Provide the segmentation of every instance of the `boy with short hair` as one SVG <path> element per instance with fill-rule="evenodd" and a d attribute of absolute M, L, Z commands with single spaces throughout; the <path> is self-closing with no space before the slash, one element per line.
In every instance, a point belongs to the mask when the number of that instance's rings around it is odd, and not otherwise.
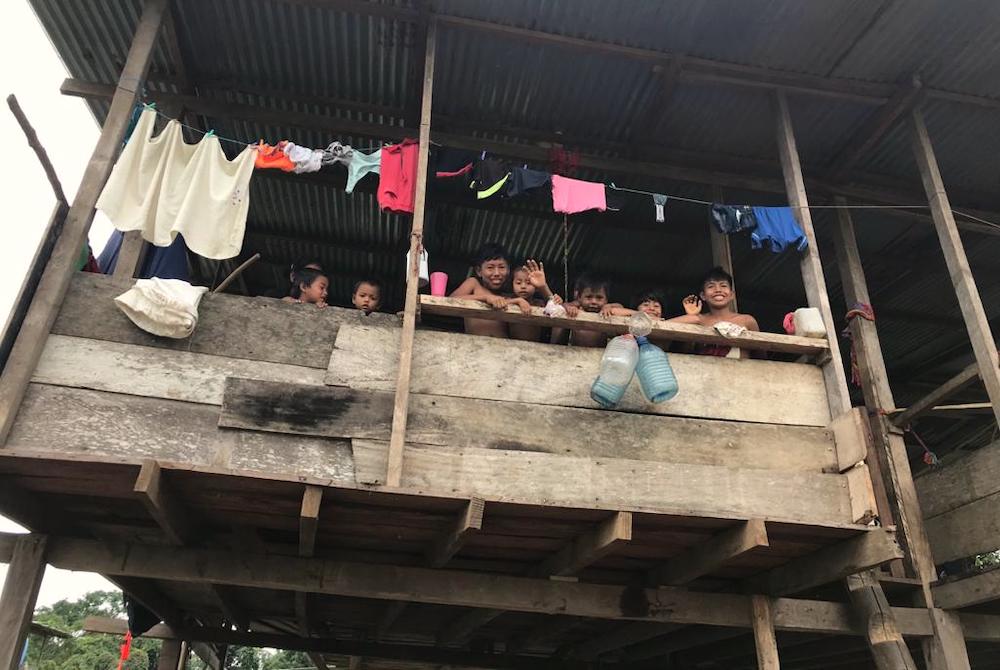
<path fill-rule="evenodd" d="M 574 302 L 566 305 L 568 316 L 575 317 L 580 310 L 591 313 L 608 315 L 608 297 L 610 290 L 610 283 L 606 278 L 589 273 L 584 273 L 578 276 L 574 284 Z M 608 338 L 606 334 L 600 332 L 587 330 L 570 330 L 568 341 L 569 346 L 592 347 L 602 347 L 606 345 Z M 566 329 L 554 328 L 552 331 L 551 342 L 555 344 L 561 344 Z"/>
<path fill-rule="evenodd" d="M 373 278 L 365 278 L 355 283 L 352 293 L 352 302 L 355 308 L 364 311 L 366 315 L 378 310 L 381 304 L 381 282 Z"/>
<path fill-rule="evenodd" d="M 719 266 L 711 269 L 702 280 L 700 294 L 687 296 L 682 302 L 686 314 L 669 320 L 681 323 L 688 323 L 712 327 L 721 322 L 728 322 L 744 327 L 750 331 L 760 331 L 759 325 L 753 316 L 739 313 L 732 309 L 732 304 L 736 294 L 732 276 Z M 723 345 L 700 345 L 695 352 L 707 355 L 730 357 L 740 350 Z M 707 314 L 702 314 L 702 309 L 706 304 L 709 310 Z M 739 357 L 745 357 L 746 352 L 739 352 Z"/>
<path fill-rule="evenodd" d="M 483 302 L 496 310 L 506 309 L 509 299 L 501 295 L 509 284 L 510 268 L 509 254 L 502 245 L 495 243 L 486 243 L 477 251 L 472 268 L 473 274 L 451 293 L 451 297 Z M 465 333 L 502 338 L 508 337 L 508 328 L 505 322 L 483 319 L 465 318 Z"/>

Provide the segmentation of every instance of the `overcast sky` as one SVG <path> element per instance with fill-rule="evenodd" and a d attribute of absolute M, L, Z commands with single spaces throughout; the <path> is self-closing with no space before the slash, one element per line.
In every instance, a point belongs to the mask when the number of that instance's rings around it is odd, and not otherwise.
<path fill-rule="evenodd" d="M 52 160 L 68 198 L 72 200 L 98 136 L 98 125 L 82 100 L 59 95 L 59 84 L 68 74 L 26 0 L 3 0 L 0 4 L 0 16 L 6 37 L 0 41 L 0 89 L 4 97 L 13 92 Z M 5 104 L 0 111 L 0 131 L 7 144 L 0 166 L 0 183 L 3 189 L 4 221 L 0 249 L 0 323 L 5 322 L 54 205 L 55 197 L 39 163 Z M 39 605 L 50 604 L 62 598 L 73 598 L 92 590 L 115 587 L 99 576 L 87 573 L 75 573 L 48 568 L 38 601 Z M 91 233 L 91 243 L 97 255 L 111 232 L 110 225 L 104 220 L 97 222 Z M 0 532 L 20 532 L 25 530 L 0 516 Z M 6 565 L 0 563 L 0 580 L 6 575 Z"/>

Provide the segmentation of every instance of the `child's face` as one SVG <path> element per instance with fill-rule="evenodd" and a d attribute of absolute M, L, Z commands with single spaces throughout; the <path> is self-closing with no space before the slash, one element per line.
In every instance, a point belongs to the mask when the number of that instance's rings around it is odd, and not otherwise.
<path fill-rule="evenodd" d="M 535 288 L 531 283 L 529 279 L 528 271 L 524 268 L 520 268 L 514 272 L 513 279 L 513 292 L 516 297 L 530 299 L 534 296 Z"/>
<path fill-rule="evenodd" d="M 575 298 L 579 303 L 582 310 L 589 312 L 598 312 L 608 301 L 606 290 L 602 287 L 598 288 L 588 287 L 583 288 L 583 289 L 576 291 Z"/>
<path fill-rule="evenodd" d="M 662 318 L 662 306 L 659 301 L 653 300 L 645 300 L 638 305 L 638 310 L 647 314 L 653 318 L 658 319 Z"/>
<path fill-rule="evenodd" d="M 491 291 L 499 291 L 504 285 L 509 275 L 510 271 L 509 265 L 505 259 L 491 259 L 484 262 L 477 268 L 476 272 L 483 286 Z"/>
<path fill-rule="evenodd" d="M 378 309 L 380 302 L 380 289 L 367 282 L 362 282 L 359 285 L 352 298 L 352 302 L 356 308 L 368 312 Z"/>
<path fill-rule="evenodd" d="M 733 299 L 734 295 L 734 290 L 728 281 L 720 279 L 721 280 L 710 280 L 705 282 L 701 295 L 702 300 L 709 305 L 710 308 L 723 309 L 729 306 Z"/>
<path fill-rule="evenodd" d="M 329 281 L 325 276 L 320 276 L 313 281 L 311 285 L 300 284 L 301 295 L 300 300 L 306 303 L 313 303 L 326 302 Z"/>

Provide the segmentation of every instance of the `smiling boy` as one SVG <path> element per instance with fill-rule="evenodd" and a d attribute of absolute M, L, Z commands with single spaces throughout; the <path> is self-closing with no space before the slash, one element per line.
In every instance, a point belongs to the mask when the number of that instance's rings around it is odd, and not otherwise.
<path fill-rule="evenodd" d="M 487 243 L 482 246 L 477 253 L 473 263 L 474 276 L 470 276 L 456 289 L 451 293 L 451 297 L 477 301 L 485 303 L 493 309 L 505 310 L 510 300 L 501 294 L 507 289 L 510 272 L 509 255 L 504 247 L 495 243 Z M 501 321 L 467 318 L 464 320 L 466 333 L 491 337 L 508 338 L 508 325 Z"/>
<path fill-rule="evenodd" d="M 694 324 L 712 327 L 721 322 L 729 322 L 744 327 L 750 331 L 760 331 L 759 325 L 753 316 L 739 313 L 732 309 L 735 292 L 733 278 L 722 267 L 715 267 L 707 273 L 702 282 L 702 288 L 699 295 L 688 295 L 682 302 L 686 315 L 675 317 L 669 321 Z M 704 345 L 698 349 L 698 353 L 717 356 L 728 356 L 732 348 L 724 345 Z M 708 306 L 708 314 L 702 314 L 703 305 Z"/>

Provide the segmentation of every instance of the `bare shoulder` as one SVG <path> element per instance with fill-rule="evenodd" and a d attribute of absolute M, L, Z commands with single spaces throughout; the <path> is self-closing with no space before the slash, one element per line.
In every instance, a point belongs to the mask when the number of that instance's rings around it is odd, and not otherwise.
<path fill-rule="evenodd" d="M 754 317 L 748 314 L 740 314 L 731 320 L 736 324 L 744 327 L 752 331 L 760 331 L 758 323 Z"/>
<path fill-rule="evenodd" d="M 472 295 L 478 291 L 476 290 L 481 290 L 481 285 L 476 277 L 469 277 L 462 282 L 451 294 L 451 297 L 458 297 Z"/>

